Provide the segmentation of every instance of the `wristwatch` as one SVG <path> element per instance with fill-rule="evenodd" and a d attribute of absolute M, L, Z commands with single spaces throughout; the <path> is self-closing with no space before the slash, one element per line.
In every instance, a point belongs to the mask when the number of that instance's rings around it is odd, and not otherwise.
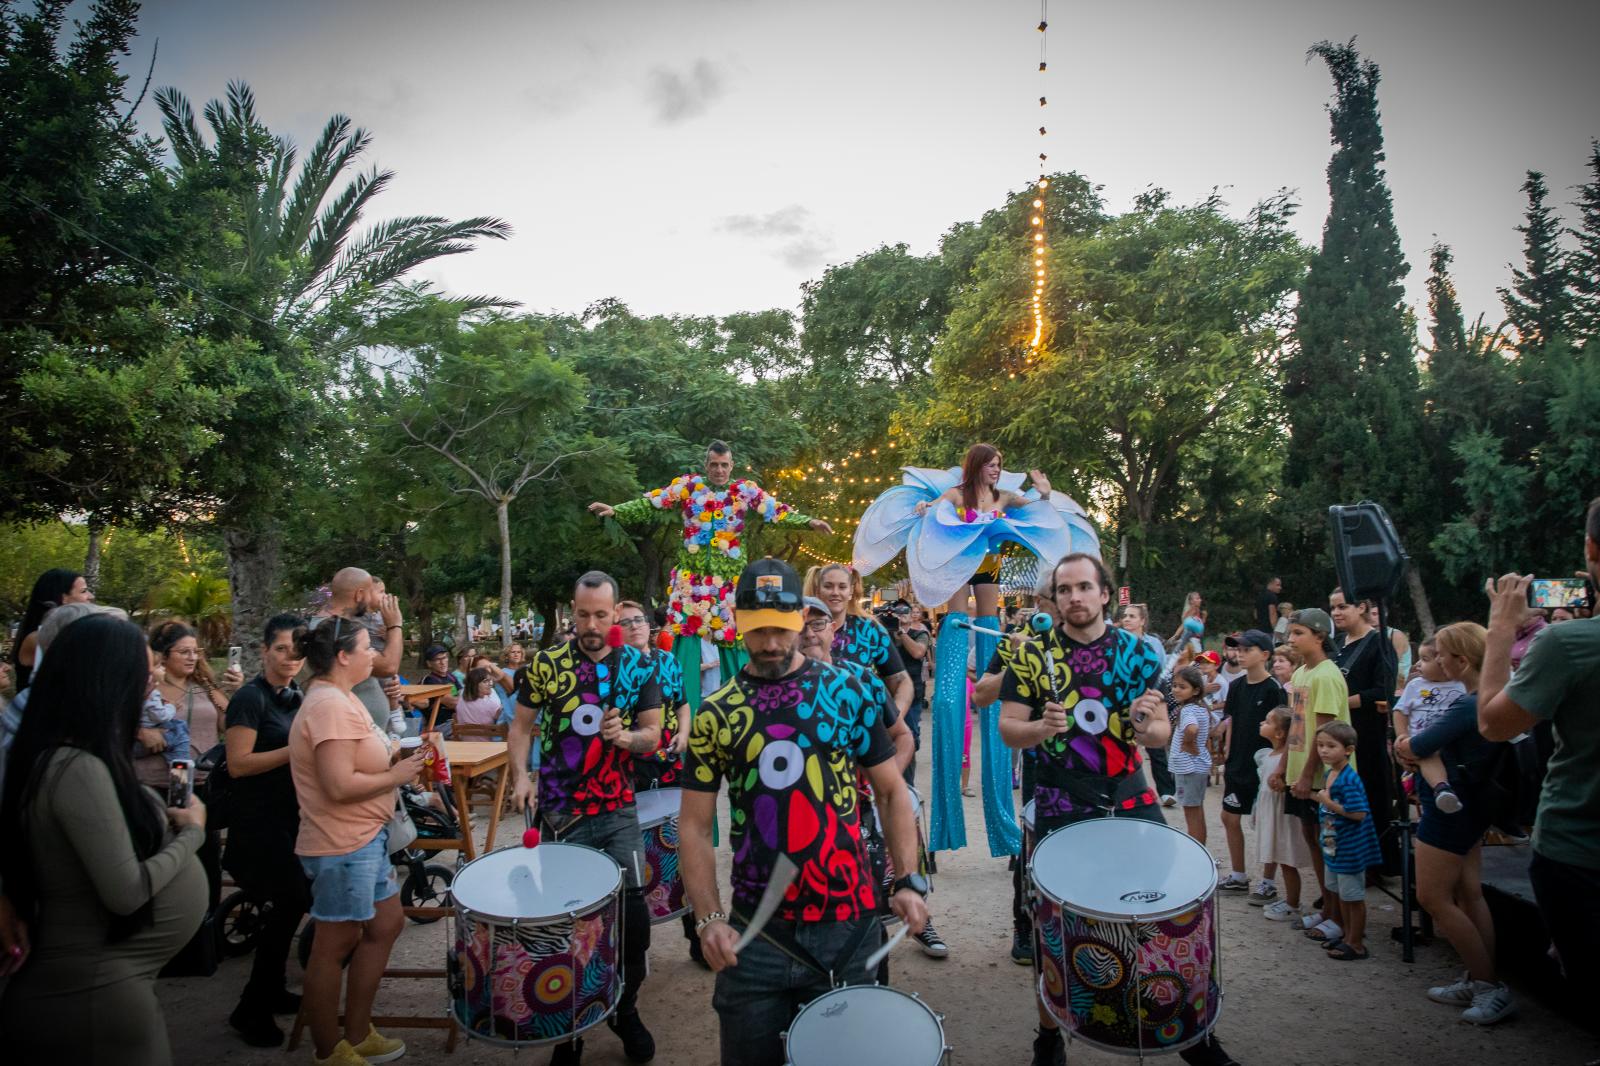
<path fill-rule="evenodd" d="M 891 884 L 891 895 L 903 890 L 909 889 L 925 899 L 929 893 L 930 886 L 925 876 L 917 872 L 913 872 L 897 879 Z"/>

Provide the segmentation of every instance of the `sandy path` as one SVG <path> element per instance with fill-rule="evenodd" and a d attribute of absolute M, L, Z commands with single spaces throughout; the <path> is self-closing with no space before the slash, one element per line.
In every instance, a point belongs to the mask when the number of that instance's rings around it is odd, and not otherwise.
<path fill-rule="evenodd" d="M 1418 951 L 1415 965 L 1404 964 L 1388 930 L 1399 923 L 1398 907 L 1376 892 L 1369 898 L 1372 960 L 1361 963 L 1332 963 L 1314 946 L 1233 894 L 1218 900 L 1224 953 L 1225 1010 L 1217 1031 L 1230 1052 L 1247 1066 L 1302 1064 L 1380 1066 L 1388 1063 L 1578 1065 L 1600 1055 L 1595 1039 L 1526 997 L 1519 1016 L 1490 1030 L 1457 1022 L 1455 1010 L 1428 1002 L 1424 990 L 1454 978 L 1458 962 L 1443 942 Z M 944 1016 L 956 1063 L 1027 1064 L 1036 1020 L 1030 996 L 1031 970 L 1010 962 L 1010 881 L 1005 859 L 991 859 L 984 841 L 980 799 L 966 800 L 968 848 L 941 856 L 931 905 L 937 926 L 951 946 L 950 958 L 934 961 L 906 942 L 891 957 L 894 986 L 917 993 Z M 652 975 L 642 994 L 642 1013 L 656 1036 L 661 1066 L 698 1066 L 716 1063 L 717 1019 L 710 1005 L 713 977 L 690 962 L 679 926 L 657 926 L 651 953 Z M 309 1042 L 294 1053 L 247 1048 L 225 1022 L 247 975 L 249 959 L 228 960 L 213 978 L 163 981 L 158 985 L 178 1064 L 310 1061 Z M 442 1032 L 408 1031 L 408 1062 L 511 1063 L 513 1051 L 465 1041 L 446 1057 Z M 443 982 L 395 981 L 380 991 L 379 1011 L 398 1013 L 445 1011 Z M 409 925 L 396 948 L 395 966 L 439 966 L 448 922 L 425 926 Z M 586 1064 L 627 1063 L 615 1038 L 603 1029 L 587 1039 Z M 1221 787 L 1213 786 L 1207 798 L 1212 854 L 1226 855 L 1218 813 Z M 1129 1062 L 1079 1045 L 1070 1052 L 1073 1066 Z M 514 1060 L 543 1066 L 550 1052 L 531 1049 Z M 924 746 L 918 780 L 927 783 L 929 748 Z M 291 961 L 290 985 L 298 987 L 299 967 Z M 722 884 L 726 893 L 726 851 L 724 847 Z M 882 1066 L 900 1066 L 887 1056 Z"/>

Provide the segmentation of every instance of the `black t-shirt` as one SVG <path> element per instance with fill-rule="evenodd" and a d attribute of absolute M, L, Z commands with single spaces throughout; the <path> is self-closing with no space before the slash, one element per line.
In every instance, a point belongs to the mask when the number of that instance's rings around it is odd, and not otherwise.
<path fill-rule="evenodd" d="M 915 641 L 923 646 L 925 653 L 921 659 L 912 659 L 902 656 L 902 662 L 909 673 L 913 684 L 913 701 L 925 701 L 926 693 L 927 660 L 926 650 L 932 646 L 932 637 L 928 630 L 919 626 L 911 629 L 902 628 L 907 638 Z M 895 647 L 895 651 L 899 654 L 899 648 Z"/>
<path fill-rule="evenodd" d="M 774 681 L 758 678 L 745 669 L 709 697 L 694 716 L 681 784 L 685 789 L 716 793 L 725 777 L 732 811 L 731 835 L 733 903 L 748 916 L 764 892 L 778 854 L 787 854 L 800 869 L 776 916 L 785 921 L 845 921 L 867 916 L 877 907 L 877 888 L 862 841 L 856 768 L 879 765 L 892 757 L 894 750 L 881 719 L 881 702 L 854 672 L 806 659 L 800 668 Z"/>
<path fill-rule="evenodd" d="M 226 726 L 251 728 L 258 732 L 252 752 L 263 753 L 285 748 L 289 742 L 289 733 L 302 700 L 301 689 L 292 682 L 284 689 L 274 690 L 263 675 L 258 675 L 237 691 L 228 704 L 225 715 Z M 264 773 L 242 777 L 231 776 L 232 799 L 231 822 L 233 826 L 265 822 L 298 826 L 299 807 L 289 765 L 285 764 Z"/>
<path fill-rule="evenodd" d="M 1346 637 L 1338 648 L 1335 662 L 1345 677 L 1348 693 L 1362 698 L 1362 711 L 1373 712 L 1378 701 L 1394 701 L 1395 673 L 1392 656 L 1385 656 L 1384 639 L 1374 627 L 1362 638 L 1350 642 Z M 1360 720 L 1352 716 L 1352 722 Z"/>
<path fill-rule="evenodd" d="M 1257 627 L 1270 635 L 1274 631 L 1275 625 L 1270 615 L 1270 608 L 1276 605 L 1279 601 L 1278 595 L 1269 590 L 1264 588 L 1258 596 L 1256 601 Z"/>
<path fill-rule="evenodd" d="M 1254 753 L 1262 748 L 1271 748 L 1270 742 L 1260 736 L 1260 727 L 1268 712 L 1285 702 L 1284 690 L 1270 674 L 1258 683 L 1249 683 L 1247 676 L 1241 676 L 1230 684 L 1225 703 L 1225 714 L 1230 720 L 1230 747 L 1226 767 L 1228 773 L 1250 776 L 1256 773 Z"/>

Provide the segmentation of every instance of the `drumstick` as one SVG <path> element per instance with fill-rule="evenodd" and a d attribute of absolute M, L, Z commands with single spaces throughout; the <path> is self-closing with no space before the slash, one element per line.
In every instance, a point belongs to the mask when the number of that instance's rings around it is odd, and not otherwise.
<path fill-rule="evenodd" d="M 909 931 L 909 925 L 902 924 L 901 928 L 867 959 L 864 965 L 864 971 L 870 974 L 876 972 L 879 965 L 895 946 L 903 940 Z"/>
<path fill-rule="evenodd" d="M 788 888 L 798 875 L 798 869 L 792 859 L 781 853 L 774 864 L 769 882 L 747 927 L 733 948 L 733 954 L 737 955 L 752 940 L 758 935 L 779 907 Z"/>

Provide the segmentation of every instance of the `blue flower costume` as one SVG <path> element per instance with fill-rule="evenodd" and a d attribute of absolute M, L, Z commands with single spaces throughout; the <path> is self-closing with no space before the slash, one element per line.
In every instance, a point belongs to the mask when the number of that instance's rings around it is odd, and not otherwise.
<path fill-rule="evenodd" d="M 914 594 L 923 605 L 938 606 L 972 583 L 975 575 L 996 573 L 1001 552 L 1009 545 L 1019 546 L 1040 561 L 1050 563 L 1080 550 L 1099 557 L 1099 537 L 1080 504 L 1064 494 L 1052 491 L 1046 500 L 1034 489 L 1023 495 L 1028 502 L 1004 512 L 963 510 L 939 496 L 961 484 L 961 469 L 903 468 L 903 484 L 888 489 L 869 506 L 857 527 L 852 565 L 864 577 L 905 552 Z M 936 648 L 937 668 L 932 706 L 934 733 L 929 847 L 934 851 L 961 848 L 967 843 L 959 785 L 968 631 L 954 623 L 967 621 L 966 613 L 951 611 L 939 631 Z M 986 828 L 992 855 L 1016 855 L 1020 850 L 1021 836 L 1014 812 L 1009 755 L 999 736 L 999 703 L 980 709 L 982 776 Z M 975 661 L 981 675 L 996 650 L 997 638 L 978 632 Z M 1003 471 L 995 491 L 1018 494 L 1026 475 Z M 998 618 L 982 617 L 974 624 L 998 630 Z M 939 501 L 924 514 L 916 513 L 919 503 Z"/>

